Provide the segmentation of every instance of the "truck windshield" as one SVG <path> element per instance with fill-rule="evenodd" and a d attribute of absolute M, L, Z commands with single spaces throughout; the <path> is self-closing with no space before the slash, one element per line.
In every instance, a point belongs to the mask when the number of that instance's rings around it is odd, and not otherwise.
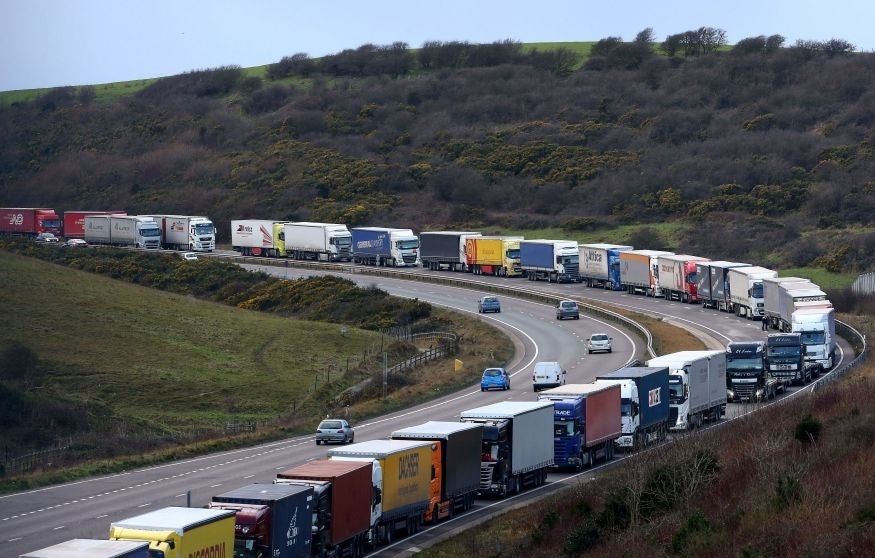
<path fill-rule="evenodd" d="M 520 258 L 520 249 L 516 248 L 518 249 L 511 249 L 507 250 L 506 255 L 507 258 L 510 259 L 519 260 Z"/>
<path fill-rule="evenodd" d="M 575 434 L 575 421 L 571 420 L 554 420 L 554 436 L 570 436 Z"/>
<path fill-rule="evenodd" d="M 195 234 L 200 235 L 207 235 L 214 234 L 214 226 L 210 223 L 200 223 L 195 225 Z"/>
<path fill-rule="evenodd" d="M 679 381 L 675 382 L 670 382 L 669 387 L 670 402 L 674 404 L 682 404 L 687 399 L 684 395 L 684 391 L 683 384 Z"/>
<path fill-rule="evenodd" d="M 825 333 L 822 331 L 813 331 L 811 332 L 802 332 L 801 337 L 802 343 L 807 345 L 816 344 L 825 344 Z"/>
<path fill-rule="evenodd" d="M 621 400 L 621 416 L 627 417 L 631 416 L 632 410 L 632 406 L 631 399 L 625 398 Z"/>
<path fill-rule="evenodd" d="M 692 272 L 687 275 L 687 283 L 692 284 L 697 284 L 698 280 L 698 276 L 696 272 Z"/>
<path fill-rule="evenodd" d="M 763 298 L 763 285 L 761 281 L 759 282 L 755 282 L 752 288 L 751 295 L 754 298 Z"/>
<path fill-rule="evenodd" d="M 563 256 L 560 258 L 560 262 L 564 265 L 573 264 L 578 264 L 579 262 L 579 256 L 577 255 L 571 255 L 567 256 Z"/>
<path fill-rule="evenodd" d="M 727 360 L 727 372 L 732 371 L 759 371 L 763 369 L 763 362 L 761 358 L 739 358 L 729 357 Z"/>
<path fill-rule="evenodd" d="M 401 240 L 396 243 L 397 248 L 401 250 L 405 250 L 418 249 L 420 245 L 418 239 L 412 239 L 410 240 Z"/>
<path fill-rule="evenodd" d="M 256 558 L 261 555 L 255 539 L 245 539 L 235 538 L 234 545 L 234 558 Z"/>
<path fill-rule="evenodd" d="M 801 353 L 801 347 L 793 345 L 795 346 L 770 346 L 768 349 L 768 357 L 789 358 L 793 358 L 798 357 Z"/>
<path fill-rule="evenodd" d="M 144 228 L 140 229 L 140 234 L 144 237 L 160 237 L 160 229 L 155 227 L 153 228 Z"/>
<path fill-rule="evenodd" d="M 330 244 L 337 246 L 339 248 L 351 248 L 351 236 L 343 236 L 341 237 L 335 237 L 330 240 Z"/>

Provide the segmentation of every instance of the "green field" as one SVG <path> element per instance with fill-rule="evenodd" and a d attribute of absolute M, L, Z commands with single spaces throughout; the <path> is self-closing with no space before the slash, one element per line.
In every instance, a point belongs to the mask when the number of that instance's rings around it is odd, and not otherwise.
<path fill-rule="evenodd" d="M 295 320 L 235 308 L 134 285 L 0 251 L 0 304 L 5 326 L 0 333 L 0 348 L 16 341 L 32 350 L 47 375 L 39 390 L 69 400 L 110 409 L 114 420 L 128 421 L 151 431 L 175 433 L 210 427 L 227 420 L 272 420 L 312 395 L 317 381 L 324 385 L 327 370 L 380 343 L 380 334 L 352 328 L 342 337 L 336 324 Z"/>

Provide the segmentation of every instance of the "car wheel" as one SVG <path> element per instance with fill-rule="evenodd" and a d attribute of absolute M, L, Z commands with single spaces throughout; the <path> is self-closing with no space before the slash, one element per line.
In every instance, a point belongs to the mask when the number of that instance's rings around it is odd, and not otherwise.
<path fill-rule="evenodd" d="M 607 351 L 608 353 L 612 353 L 612 349 L 610 347 Z"/>
<path fill-rule="evenodd" d="M 592 354 L 592 350 L 588 350 L 588 354 Z"/>
<path fill-rule="evenodd" d="M 573 319 L 578 320 L 579 320 L 579 315 L 578 315 Z"/>
<path fill-rule="evenodd" d="M 316 443 L 317 447 L 319 445 L 321 445 L 321 441 L 318 439 L 316 439 Z"/>
<path fill-rule="evenodd" d="M 483 387 L 481 387 L 481 392 L 485 392 L 487 390 Z"/>

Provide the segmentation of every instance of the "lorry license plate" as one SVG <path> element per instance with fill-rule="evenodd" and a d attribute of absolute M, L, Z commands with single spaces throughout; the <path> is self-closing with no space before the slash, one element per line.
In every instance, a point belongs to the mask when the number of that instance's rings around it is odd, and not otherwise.
<path fill-rule="evenodd" d="M 776 370 L 789 370 L 793 369 L 793 365 L 789 364 L 780 364 L 776 365 Z"/>

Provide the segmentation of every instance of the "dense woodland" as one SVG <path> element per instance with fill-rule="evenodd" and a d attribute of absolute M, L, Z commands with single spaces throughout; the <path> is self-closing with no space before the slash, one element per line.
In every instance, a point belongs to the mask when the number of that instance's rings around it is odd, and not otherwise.
<path fill-rule="evenodd" d="M 875 261 L 875 132 L 875 54 L 857 52 L 846 41 L 801 41 L 790 47 L 780 36 L 747 38 L 730 48 L 720 30 L 705 28 L 673 35 L 657 45 L 649 28 L 629 43 L 613 36 L 598 41 L 585 61 L 570 49 L 533 50 L 511 40 L 485 45 L 434 42 L 412 51 L 407 44 L 366 45 L 317 60 L 298 53 L 269 66 L 262 79 L 233 66 L 167 77 L 114 102 L 97 102 L 91 87 L 53 89 L 34 100 L 0 106 L 0 204 L 75 209 L 123 209 L 133 213 L 172 212 L 210 215 L 219 225 L 220 241 L 228 241 L 230 219 L 255 218 L 338 221 L 353 225 L 393 225 L 424 229 L 477 226 L 499 231 L 561 227 L 570 235 L 603 230 L 603 241 L 625 241 L 643 248 L 670 247 L 695 254 L 783 266 L 817 265 L 838 271 L 867 270 Z M 621 224 L 641 224 L 623 237 L 614 227 Z M 670 234 L 656 224 L 677 223 Z"/>

